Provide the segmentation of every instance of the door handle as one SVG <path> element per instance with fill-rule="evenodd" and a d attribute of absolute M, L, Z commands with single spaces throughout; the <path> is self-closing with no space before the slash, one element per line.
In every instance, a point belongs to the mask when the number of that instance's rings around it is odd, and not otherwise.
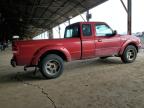
<path fill-rule="evenodd" d="M 102 40 L 100 39 L 98 39 L 98 42 L 102 42 Z"/>

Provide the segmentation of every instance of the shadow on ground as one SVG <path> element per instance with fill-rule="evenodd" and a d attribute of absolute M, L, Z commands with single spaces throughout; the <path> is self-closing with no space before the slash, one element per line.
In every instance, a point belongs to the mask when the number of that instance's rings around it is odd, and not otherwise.
<path fill-rule="evenodd" d="M 123 64 L 121 60 L 119 58 L 113 57 L 109 57 L 111 58 L 103 59 L 99 59 L 95 58 L 97 59 L 82 60 L 83 61 L 79 60 L 81 61 L 76 61 L 68 63 L 67 63 L 65 67 L 67 68 L 64 68 L 70 70 L 74 68 L 79 68 L 77 67 L 82 68 L 86 67 L 85 68 L 96 66 L 94 67 L 105 66 L 110 66 Z"/>
<path fill-rule="evenodd" d="M 9 83 L 19 83 L 21 81 L 35 81 L 44 80 L 44 79 L 40 73 L 41 72 L 37 72 L 36 76 L 35 74 L 34 76 L 33 71 L 26 71 L 28 72 L 20 71 L 22 72 L 9 73 L 4 75 L 0 77 L 0 83 L 4 83 L 2 84 Z"/>
<path fill-rule="evenodd" d="M 87 68 L 95 66 L 97 67 L 99 66 L 103 67 L 104 66 L 109 66 L 118 65 L 122 64 L 121 60 L 113 58 L 109 58 L 105 59 L 92 59 L 90 60 L 76 61 L 68 63 L 65 64 L 65 72 L 73 72 L 73 73 L 77 71 L 69 71 L 71 70 L 79 68 Z M 2 84 L 9 83 L 14 83 L 18 82 L 19 83 L 21 81 L 34 81 L 45 80 L 45 79 L 41 74 L 39 70 L 36 74 L 37 75 L 34 75 L 34 71 L 26 71 L 26 72 L 22 70 L 18 70 L 17 72 L 12 72 L 14 71 L 5 74 L 1 76 L 0 77 L 0 83 L 4 83 Z"/>

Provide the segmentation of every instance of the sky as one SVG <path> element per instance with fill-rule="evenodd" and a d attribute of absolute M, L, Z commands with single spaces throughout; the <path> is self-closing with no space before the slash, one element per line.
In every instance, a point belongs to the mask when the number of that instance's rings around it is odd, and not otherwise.
<path fill-rule="evenodd" d="M 91 9 L 90 12 L 92 15 L 92 19 L 91 17 L 90 21 L 101 21 L 106 22 L 109 26 L 110 24 L 111 28 L 118 31 L 118 33 L 126 33 L 127 31 L 127 14 L 120 1 L 121 0 L 108 0 L 108 1 L 102 4 Z M 132 31 L 133 33 L 137 32 L 141 32 L 144 31 L 144 0 L 132 0 Z M 73 23 L 81 21 L 85 21 L 80 17 L 82 16 L 79 15 L 73 18 L 72 18 L 70 22 Z M 65 28 L 68 23 L 69 22 L 65 22 L 65 24 L 61 24 L 60 26 L 61 30 L 61 37 L 63 37 Z M 59 38 L 58 27 L 58 26 L 54 28 L 53 27 L 53 32 L 54 38 Z M 86 14 L 85 12 L 81 14 L 85 19 Z M 126 5 L 127 7 L 127 0 L 123 0 Z"/>

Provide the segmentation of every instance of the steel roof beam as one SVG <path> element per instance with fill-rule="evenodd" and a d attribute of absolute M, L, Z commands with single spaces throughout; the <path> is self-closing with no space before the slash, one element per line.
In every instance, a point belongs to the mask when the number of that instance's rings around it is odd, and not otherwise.
<path fill-rule="evenodd" d="M 33 7 L 34 8 L 36 8 L 34 11 L 32 16 L 34 16 L 37 11 L 38 6 L 37 8 L 35 4 Z M 40 4 L 41 0 L 38 0 L 38 4 Z"/>
<path fill-rule="evenodd" d="M 54 15 L 58 13 L 56 12 L 58 12 L 61 7 L 64 7 L 65 5 L 66 4 L 70 1 L 66 0 L 65 1 L 60 7 L 59 9 L 58 7 L 58 9 L 49 16 L 50 18 Z M 41 25 L 45 24 L 46 22 L 45 20 Z M 61 18 L 62 17 L 64 16 L 58 14 Z"/>
<path fill-rule="evenodd" d="M 49 12 L 49 8 L 55 0 L 52 0 L 47 7 L 42 13 L 40 16 L 40 19 L 48 10 Z"/>
<path fill-rule="evenodd" d="M 61 15 L 62 16 L 66 15 L 67 14 L 73 10 L 73 8 L 75 8 L 81 4 L 79 3 L 77 4 L 75 4 L 75 6 L 67 11 L 67 12 Z M 59 16 L 58 18 L 49 23 L 50 24 L 51 24 L 58 20 L 59 19 L 61 18 Z M 87 0 L 82 0 L 82 2 L 86 1 Z"/>
<path fill-rule="evenodd" d="M 33 17 L 34 7 L 34 6 L 36 2 L 36 0 L 34 0 L 32 8 L 30 17 L 28 18 L 32 18 Z M 31 20 L 28 21 L 28 22 L 29 23 Z"/>
<path fill-rule="evenodd" d="M 0 7 L 9 7 L 13 6 L 18 7 L 23 7 L 23 8 L 27 7 L 30 8 L 28 7 L 39 8 L 47 8 L 48 6 L 48 4 L 39 4 L 32 6 L 34 5 L 29 5 L 15 4 L 12 5 L 11 3 L 11 5 L 3 4 L 4 5 L 0 4 Z M 52 6 L 52 8 L 63 8 L 63 6 Z"/>
<path fill-rule="evenodd" d="M 128 10 L 123 1 L 124 0 L 120 0 L 126 12 L 128 13 Z"/>

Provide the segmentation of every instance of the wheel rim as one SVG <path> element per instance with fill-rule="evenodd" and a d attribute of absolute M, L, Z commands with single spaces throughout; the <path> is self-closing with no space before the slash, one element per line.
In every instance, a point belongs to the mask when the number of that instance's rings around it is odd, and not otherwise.
<path fill-rule="evenodd" d="M 50 75 L 55 75 L 60 71 L 61 67 L 60 63 L 56 60 L 50 60 L 46 62 L 44 67 L 46 71 L 46 73 L 48 73 Z"/>
<path fill-rule="evenodd" d="M 131 61 L 135 59 L 135 51 L 133 49 L 129 49 L 131 50 L 128 50 L 127 55 L 127 59 Z"/>

